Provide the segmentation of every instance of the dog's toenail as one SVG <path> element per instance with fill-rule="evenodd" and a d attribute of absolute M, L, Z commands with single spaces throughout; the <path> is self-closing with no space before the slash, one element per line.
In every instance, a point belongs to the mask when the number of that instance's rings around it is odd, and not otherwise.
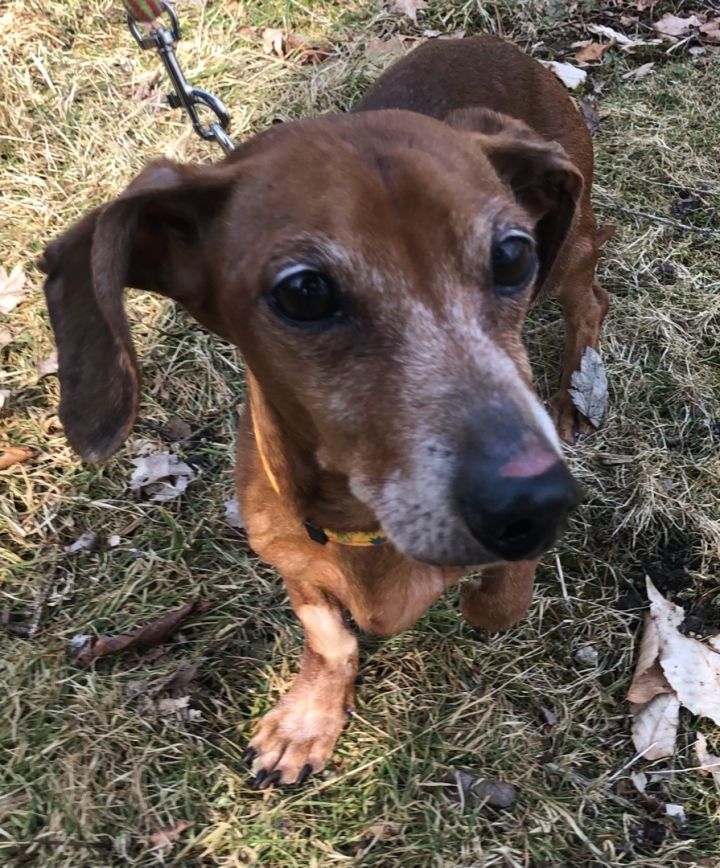
<path fill-rule="evenodd" d="M 244 762 L 247 764 L 251 764 L 258 754 L 258 750 L 253 747 L 249 747 L 244 755 Z"/>
<path fill-rule="evenodd" d="M 263 783 L 263 788 L 277 785 L 279 783 L 282 776 L 282 770 L 275 770 L 268 775 L 265 779 Z"/>
<path fill-rule="evenodd" d="M 313 772 L 313 767 L 310 763 L 306 763 L 302 768 L 299 773 L 296 780 L 296 784 L 303 784 L 310 776 Z"/>
<path fill-rule="evenodd" d="M 262 785 L 265 780 L 268 776 L 268 773 L 266 769 L 261 769 L 257 774 L 251 785 L 253 789 L 259 789 Z"/>

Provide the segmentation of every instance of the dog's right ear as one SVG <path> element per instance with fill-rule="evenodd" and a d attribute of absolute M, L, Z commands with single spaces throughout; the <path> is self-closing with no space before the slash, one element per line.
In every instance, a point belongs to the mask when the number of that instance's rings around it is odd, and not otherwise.
<path fill-rule="evenodd" d="M 139 392 L 139 370 L 123 305 L 123 287 L 145 288 L 176 299 L 201 322 L 218 331 L 211 314 L 212 264 L 206 240 L 230 192 L 235 171 L 231 165 L 185 166 L 163 160 L 149 165 L 118 199 L 91 212 L 47 247 L 39 265 L 47 275 L 44 290 L 57 346 L 61 392 L 60 417 L 71 445 L 85 459 L 96 463 L 109 457 L 126 439 L 136 418 Z"/>

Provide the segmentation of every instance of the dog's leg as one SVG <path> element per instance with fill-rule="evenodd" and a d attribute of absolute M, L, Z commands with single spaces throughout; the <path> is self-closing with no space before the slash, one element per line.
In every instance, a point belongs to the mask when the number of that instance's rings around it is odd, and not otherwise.
<path fill-rule="evenodd" d="M 579 434 L 591 433 L 594 429 L 592 423 L 575 408 L 569 392 L 573 372 L 579 369 L 582 353 L 586 347 L 597 348 L 600 330 L 608 308 L 608 296 L 595 275 L 597 252 L 595 245 L 588 244 L 586 252 L 577 258 L 564 274 L 555 295 L 563 310 L 566 333 L 560 388 L 551 401 L 552 412 L 560 438 L 567 443 L 573 443 Z"/>
<path fill-rule="evenodd" d="M 502 631 L 511 627 L 523 618 L 532 600 L 535 572 L 537 560 L 497 564 L 484 568 L 479 579 L 472 580 L 463 586 L 461 594 L 461 612 L 471 626 L 492 632 Z"/>
<path fill-rule="evenodd" d="M 253 759 L 254 787 L 264 788 L 271 785 L 300 783 L 325 766 L 354 702 L 354 683 L 358 666 L 358 641 L 344 624 L 339 606 L 325 596 L 309 597 L 294 590 L 286 578 L 292 604 L 305 630 L 305 644 L 300 671 L 288 691 L 260 723 L 257 732 L 250 743 L 249 755 Z"/>

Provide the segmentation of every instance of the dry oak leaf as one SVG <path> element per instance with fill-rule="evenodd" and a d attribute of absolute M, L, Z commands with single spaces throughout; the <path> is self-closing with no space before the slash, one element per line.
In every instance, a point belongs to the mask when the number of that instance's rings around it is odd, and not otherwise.
<path fill-rule="evenodd" d="M 150 834 L 148 839 L 152 850 L 159 850 L 170 848 L 178 840 L 183 832 L 193 824 L 186 820 L 178 820 L 170 825 L 163 827 L 156 831 Z"/>
<path fill-rule="evenodd" d="M 156 647 L 164 642 L 192 615 L 205 611 L 211 607 L 210 603 L 200 599 L 196 599 L 127 634 L 91 636 L 80 635 L 73 638 L 70 649 L 75 653 L 75 659 L 78 664 L 86 666 L 98 659 L 131 649 L 143 651 Z"/>
<path fill-rule="evenodd" d="M 720 17 L 711 20 L 701 26 L 700 29 L 701 38 L 705 41 L 716 44 L 720 44 Z"/>
<path fill-rule="evenodd" d="M 597 35 L 603 36 L 609 39 L 611 43 L 614 42 L 622 46 L 631 46 L 639 43 L 621 32 L 605 25 L 593 24 L 589 24 L 588 30 Z"/>
<path fill-rule="evenodd" d="M 571 64 L 554 61 L 539 61 L 552 71 L 563 83 L 568 89 L 575 89 L 581 85 L 587 78 L 587 73 L 583 70 Z"/>
<path fill-rule="evenodd" d="M 429 5 L 423 0 L 393 0 L 390 12 L 405 15 L 410 18 L 413 22 L 417 22 L 417 12 L 424 9 Z"/>
<path fill-rule="evenodd" d="M 389 57 L 399 57 L 403 56 L 419 44 L 421 40 L 411 37 L 394 34 L 385 40 L 378 37 L 373 37 L 368 41 L 365 53 L 367 57 L 371 59 Z"/>
<path fill-rule="evenodd" d="M 643 78 L 649 74 L 653 69 L 656 63 L 652 62 L 648 62 L 626 73 L 625 73 L 620 77 L 624 80 L 638 80 Z"/>
<path fill-rule="evenodd" d="M 599 428 L 608 406 L 608 384 L 607 377 L 602 359 L 598 352 L 591 347 L 586 347 L 581 356 L 580 369 L 572 373 L 570 393 L 574 406 L 588 419 L 595 428 Z"/>
<path fill-rule="evenodd" d="M 578 50 L 575 55 L 575 61 L 583 64 L 597 62 L 601 61 L 606 52 L 612 48 L 616 44 L 612 41 L 608 43 L 602 43 L 592 42 Z"/>
<path fill-rule="evenodd" d="M 283 31 L 275 28 L 264 28 L 262 32 L 262 46 L 264 54 L 275 55 L 281 58 L 285 57 L 285 41 Z"/>
<path fill-rule="evenodd" d="M 652 25 L 653 29 L 664 39 L 671 41 L 688 36 L 696 28 L 700 28 L 703 22 L 695 15 L 684 17 L 678 16 L 668 13 Z"/>
<path fill-rule="evenodd" d="M 176 455 L 166 452 L 162 452 L 140 457 L 132 460 L 135 468 L 131 475 L 130 486 L 133 493 L 137 495 L 142 494 L 149 497 L 153 502 L 165 502 L 175 499 L 186 490 L 188 485 L 195 477 L 195 473 L 191 467 L 178 459 Z"/>
<path fill-rule="evenodd" d="M 707 740 L 702 733 L 698 733 L 694 748 L 697 760 L 700 767 L 700 771 L 704 774 L 711 775 L 716 784 L 720 785 L 720 756 L 712 754 L 708 751 Z"/>
<path fill-rule="evenodd" d="M 5 446 L 0 448 L 0 470 L 4 470 L 12 466 L 26 461 L 37 456 L 40 453 L 34 448 L 22 446 Z"/>
<path fill-rule="evenodd" d="M 0 267 L 0 314 L 6 314 L 12 311 L 20 302 L 24 300 L 26 291 L 25 286 L 26 280 L 26 276 L 21 267 L 17 266 L 8 274 L 5 268 Z"/>

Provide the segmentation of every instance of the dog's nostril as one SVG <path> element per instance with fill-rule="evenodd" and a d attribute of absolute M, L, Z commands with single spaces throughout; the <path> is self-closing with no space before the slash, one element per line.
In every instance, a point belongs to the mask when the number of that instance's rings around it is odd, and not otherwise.
<path fill-rule="evenodd" d="M 525 519 L 513 522 L 506 526 L 500 535 L 504 541 L 510 543 L 520 541 L 533 531 L 534 525 L 530 519 Z"/>

